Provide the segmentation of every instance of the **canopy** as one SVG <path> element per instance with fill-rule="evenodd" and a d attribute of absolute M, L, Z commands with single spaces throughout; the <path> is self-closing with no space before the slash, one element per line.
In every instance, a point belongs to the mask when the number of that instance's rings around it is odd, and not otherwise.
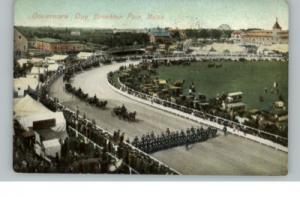
<path fill-rule="evenodd" d="M 85 60 L 94 55 L 92 54 L 94 53 L 86 52 L 81 52 L 77 54 L 77 58 L 81 60 Z"/>
<path fill-rule="evenodd" d="M 23 67 L 24 64 L 28 63 L 28 59 L 26 59 L 22 58 L 22 59 L 17 60 L 17 63 L 21 66 L 19 67 Z"/>
<path fill-rule="evenodd" d="M 55 54 L 55 55 L 48 57 L 44 58 L 47 60 L 61 61 L 65 60 L 68 56 L 69 55 L 61 55 Z"/>
<path fill-rule="evenodd" d="M 14 84 L 14 91 L 18 93 L 18 96 L 24 96 L 24 91 L 28 89 L 28 87 L 32 89 L 32 90 L 36 90 L 38 86 L 38 78 L 37 78 L 26 76 L 27 77 L 15 78 L 13 82 Z"/>
<path fill-rule="evenodd" d="M 55 63 L 53 64 L 49 64 L 48 66 L 48 70 L 49 72 L 53 72 L 57 71 L 60 66 L 59 64 Z"/>
<path fill-rule="evenodd" d="M 33 122 L 38 121 L 51 119 L 55 119 L 56 125 L 50 128 L 56 132 L 65 132 L 66 130 L 66 122 L 64 116 L 62 112 L 53 112 L 49 110 L 44 106 L 29 96 L 28 95 L 23 98 L 14 100 L 14 106 L 15 118 L 25 130 L 29 130 L 29 128 L 33 126 Z"/>
<path fill-rule="evenodd" d="M 38 102 L 28 95 L 25 96 L 25 97 L 17 99 L 14 99 L 14 107 L 15 117 L 29 116 L 30 115 L 38 113 L 48 113 L 49 111 L 45 106 Z"/>
<path fill-rule="evenodd" d="M 28 130 L 33 126 L 33 122 L 38 121 L 53 119 L 57 120 L 56 121 L 56 125 L 50 128 L 54 131 L 57 132 L 64 132 L 66 129 L 66 124 L 63 113 L 61 112 L 53 112 L 50 111 L 41 113 L 37 112 L 30 115 L 18 117 L 16 118 L 20 124 L 23 128 Z"/>
<path fill-rule="evenodd" d="M 32 67 L 31 72 L 31 74 L 45 74 L 46 70 L 47 72 L 46 68 L 42 67 Z"/>
<path fill-rule="evenodd" d="M 40 63 L 44 62 L 44 59 L 43 58 L 39 58 L 33 57 L 33 59 L 32 57 L 30 61 L 33 63 Z"/>
<path fill-rule="evenodd" d="M 44 149 L 45 147 L 45 153 L 47 156 L 56 157 L 56 153 L 57 154 L 60 156 L 61 149 L 61 145 L 58 139 L 56 137 L 55 139 L 47 140 L 42 142 L 43 144 Z"/>

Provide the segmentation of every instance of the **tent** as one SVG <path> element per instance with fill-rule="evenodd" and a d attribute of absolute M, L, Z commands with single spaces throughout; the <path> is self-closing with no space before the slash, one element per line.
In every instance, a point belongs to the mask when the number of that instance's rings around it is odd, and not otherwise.
<path fill-rule="evenodd" d="M 20 124 L 23 128 L 28 130 L 33 127 L 33 122 L 47 120 L 51 119 L 55 119 L 55 126 L 51 127 L 52 130 L 56 132 L 64 132 L 66 129 L 66 122 L 64 118 L 64 116 L 62 112 L 55 112 L 47 111 L 49 112 L 45 112 L 39 113 L 41 112 L 34 113 L 30 115 L 18 117 L 16 118 Z M 35 108 L 34 110 L 36 110 Z"/>
<path fill-rule="evenodd" d="M 24 64 L 28 63 L 28 59 L 26 59 L 22 58 L 22 59 L 17 60 L 17 63 L 21 66 L 19 67 L 23 67 Z"/>
<path fill-rule="evenodd" d="M 57 71 L 60 66 L 59 64 L 55 63 L 51 64 L 50 65 L 49 63 L 48 68 L 47 70 L 50 72 L 54 72 Z"/>
<path fill-rule="evenodd" d="M 34 57 L 30 59 L 30 62 L 33 63 L 40 63 L 44 62 L 44 59 L 42 58 L 38 58 Z"/>
<path fill-rule="evenodd" d="M 44 58 L 48 61 L 50 60 L 51 62 L 51 60 L 56 61 L 63 61 L 69 56 L 67 55 L 60 55 L 56 54 L 49 57 Z"/>
<path fill-rule="evenodd" d="M 26 77 L 15 78 L 13 82 L 14 84 L 14 92 L 17 92 L 17 95 L 20 96 L 24 96 L 25 93 L 23 92 L 29 88 L 33 90 L 36 90 L 38 86 L 39 82 L 38 83 L 38 78 L 26 76 Z"/>
<path fill-rule="evenodd" d="M 86 60 L 90 57 L 93 56 L 93 53 L 87 52 L 81 52 L 77 54 L 77 58 L 80 60 Z"/>
<path fill-rule="evenodd" d="M 47 70 L 46 68 L 42 67 L 32 67 L 31 72 L 31 74 L 45 74 Z"/>
<path fill-rule="evenodd" d="M 52 130 L 56 132 L 65 132 L 66 130 L 66 122 L 64 116 L 62 112 L 53 112 L 49 110 L 44 106 L 40 103 L 29 96 L 28 95 L 23 98 L 14 100 L 14 117 L 26 131 L 33 127 L 33 122 L 38 121 L 48 120 L 51 119 L 55 119 L 55 126 L 51 127 Z"/>
<path fill-rule="evenodd" d="M 60 145 L 59 139 L 55 138 L 56 139 L 47 140 L 43 141 L 42 144 L 44 148 L 45 152 L 45 153 L 47 156 L 56 157 L 56 155 L 57 153 L 60 158 L 61 147 L 61 143 Z"/>

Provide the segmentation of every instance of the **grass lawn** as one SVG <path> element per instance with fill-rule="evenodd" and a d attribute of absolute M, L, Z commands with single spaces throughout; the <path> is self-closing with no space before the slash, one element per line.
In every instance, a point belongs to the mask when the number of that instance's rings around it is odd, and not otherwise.
<path fill-rule="evenodd" d="M 179 80 L 185 80 L 185 93 L 191 83 L 194 82 L 197 91 L 202 93 L 209 97 L 215 97 L 217 93 L 241 91 L 244 93 L 243 101 L 247 104 L 247 109 L 252 108 L 265 109 L 272 105 L 274 101 L 278 100 L 278 95 L 270 92 L 275 81 L 279 84 L 279 92 L 283 97 L 287 105 L 288 98 L 288 62 L 267 61 L 249 62 L 238 62 L 226 61 L 221 68 L 208 68 L 208 62 L 199 62 L 193 63 L 189 66 L 180 65 L 166 66 L 160 66 L 158 72 L 158 77 L 172 81 Z M 260 95 L 264 97 L 264 101 L 262 103 L 259 99 Z M 269 89 L 265 94 L 265 88 Z"/>

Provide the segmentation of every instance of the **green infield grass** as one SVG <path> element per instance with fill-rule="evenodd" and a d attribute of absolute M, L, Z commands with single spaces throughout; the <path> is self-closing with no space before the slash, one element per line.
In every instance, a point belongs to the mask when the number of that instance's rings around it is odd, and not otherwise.
<path fill-rule="evenodd" d="M 270 107 L 274 101 L 278 100 L 280 94 L 287 105 L 288 99 L 288 62 L 266 61 L 250 61 L 242 62 L 226 61 L 222 63 L 222 67 L 216 68 L 217 67 L 209 68 L 208 66 L 209 62 L 197 62 L 193 63 L 189 66 L 183 65 L 160 66 L 158 72 L 158 77 L 164 79 L 171 81 L 180 80 L 185 80 L 184 91 L 187 92 L 190 84 L 194 82 L 197 92 L 201 92 L 210 98 L 215 96 L 221 93 L 241 91 L 244 93 L 243 100 L 246 104 L 248 109 L 256 108 L 259 109 L 266 109 Z M 273 86 L 274 82 L 278 83 L 278 93 L 275 92 Z M 259 98 L 263 96 L 263 100 Z M 220 65 L 220 62 L 215 63 Z"/>

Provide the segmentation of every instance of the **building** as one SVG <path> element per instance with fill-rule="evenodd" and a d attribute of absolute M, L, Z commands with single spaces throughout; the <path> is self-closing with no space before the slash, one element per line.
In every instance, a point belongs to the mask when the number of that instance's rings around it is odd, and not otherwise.
<path fill-rule="evenodd" d="M 81 51 L 85 49 L 85 45 L 77 41 L 63 41 L 58 39 L 48 38 L 37 38 L 35 42 L 35 48 L 45 51 L 52 52 L 72 52 Z"/>
<path fill-rule="evenodd" d="M 25 36 L 25 35 L 20 32 L 17 28 L 14 28 L 14 53 L 17 55 L 22 55 L 27 53 L 28 51 L 28 40 Z"/>
<path fill-rule="evenodd" d="M 276 21 L 274 25 L 273 26 L 272 30 L 263 30 L 259 29 L 246 31 L 234 31 L 231 35 L 231 40 L 235 41 L 236 42 L 242 42 L 248 44 L 266 45 L 277 44 L 287 44 L 288 42 L 289 37 L 288 32 L 287 30 L 282 30 L 281 26 L 279 24 L 277 18 Z"/>
<path fill-rule="evenodd" d="M 231 40 L 235 42 L 241 42 L 242 40 L 242 36 L 243 32 L 241 31 L 235 31 L 231 33 Z"/>
<path fill-rule="evenodd" d="M 163 44 L 167 43 L 171 43 L 172 40 L 170 32 L 165 28 L 161 28 L 157 27 L 159 28 L 150 29 L 148 34 L 149 36 L 150 43 L 161 43 L 159 44 L 165 43 Z"/>

